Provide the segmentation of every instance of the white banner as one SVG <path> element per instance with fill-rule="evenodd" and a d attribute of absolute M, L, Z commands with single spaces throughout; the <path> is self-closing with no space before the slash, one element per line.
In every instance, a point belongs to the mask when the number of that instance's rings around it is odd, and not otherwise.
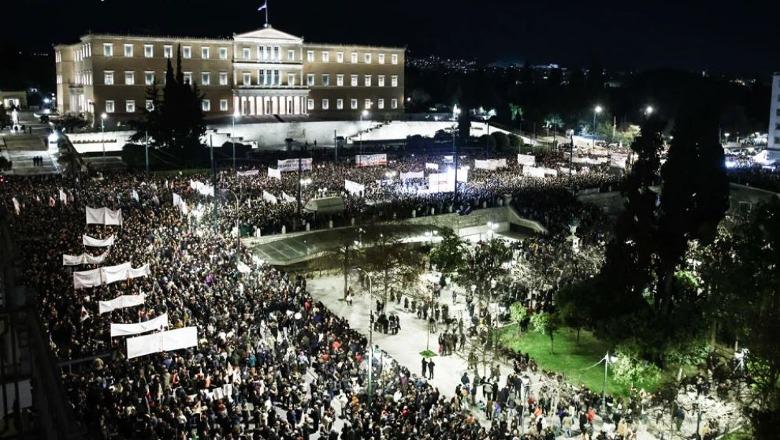
<path fill-rule="evenodd" d="M 403 181 L 414 179 L 423 179 L 425 176 L 423 171 L 419 171 L 421 172 L 414 172 L 400 173 L 400 180 Z"/>
<path fill-rule="evenodd" d="M 110 337 L 129 336 L 144 333 L 151 331 L 157 331 L 169 326 L 168 318 L 168 314 L 165 313 L 153 319 L 138 323 L 126 324 L 122 324 L 110 323 Z"/>
<path fill-rule="evenodd" d="M 112 235 L 105 239 L 99 239 L 91 237 L 85 234 L 83 237 L 83 246 L 100 247 L 106 247 L 114 245 L 115 237 L 116 236 Z"/>
<path fill-rule="evenodd" d="M 86 224 L 94 224 L 111 225 L 122 226 L 122 215 L 121 210 L 114 211 L 107 208 L 94 208 L 86 207 Z"/>
<path fill-rule="evenodd" d="M 278 201 L 277 197 L 270 193 L 264 190 L 263 193 L 263 200 L 271 204 L 276 204 L 279 202 Z"/>
<path fill-rule="evenodd" d="M 102 254 L 98 256 L 94 256 L 86 253 L 76 256 L 64 254 L 63 257 L 63 266 L 74 266 L 84 264 L 100 264 L 104 261 L 108 254 L 107 251 Z"/>
<path fill-rule="evenodd" d="M 281 180 L 281 171 L 278 169 L 274 169 L 269 167 L 268 170 L 268 177 L 271 178 L 275 178 Z"/>
<path fill-rule="evenodd" d="M 93 270 L 73 272 L 74 289 L 86 288 L 100 286 L 102 283 L 101 269 L 93 269 Z"/>
<path fill-rule="evenodd" d="M 428 170 L 438 171 L 439 167 L 439 165 L 435 163 L 425 163 L 425 167 L 427 171 Z"/>
<path fill-rule="evenodd" d="M 557 176 L 558 173 L 557 170 L 541 167 L 537 167 L 523 166 L 523 175 L 529 177 L 540 178 L 544 178 L 547 176 Z"/>
<path fill-rule="evenodd" d="M 454 176 L 454 172 L 450 172 L 448 173 L 436 173 L 428 175 L 428 186 L 429 192 L 433 193 L 446 192 L 453 192 L 455 187 Z"/>
<path fill-rule="evenodd" d="M 278 172 L 285 172 L 298 171 L 299 167 L 298 163 L 299 159 L 287 159 L 285 160 L 278 160 L 277 166 Z M 304 158 L 299 160 L 302 162 L 300 166 L 302 171 L 310 171 L 312 168 L 313 158 Z"/>
<path fill-rule="evenodd" d="M 535 166 L 536 164 L 535 160 L 535 156 L 531 155 L 519 154 L 517 156 L 517 161 L 518 165 L 529 166 Z"/>
<path fill-rule="evenodd" d="M 183 201 L 181 197 L 181 196 L 174 192 L 173 194 L 172 192 L 172 202 L 174 207 L 179 207 L 182 205 Z"/>
<path fill-rule="evenodd" d="M 197 327 L 187 327 L 178 329 L 160 332 L 142 336 L 133 337 L 127 339 L 127 358 L 130 359 L 150 354 L 167 351 L 171 351 L 196 346 L 198 345 L 197 334 Z"/>
<path fill-rule="evenodd" d="M 128 277 L 128 271 L 131 267 L 131 262 L 126 262 L 121 264 L 112 266 L 108 266 L 100 268 L 103 281 L 106 284 L 111 284 L 118 281 L 126 280 Z"/>
<path fill-rule="evenodd" d="M 387 165 L 387 154 L 372 154 L 370 155 L 355 155 L 355 163 L 357 167 L 380 166 Z"/>
<path fill-rule="evenodd" d="M 482 169 L 494 171 L 500 168 L 504 168 L 507 166 L 506 159 L 488 159 L 486 160 L 475 160 L 475 166 L 474 164 L 475 169 Z"/>
<path fill-rule="evenodd" d="M 214 187 L 211 185 L 197 181 L 190 180 L 190 187 L 201 195 L 209 197 L 214 197 Z"/>
<path fill-rule="evenodd" d="M 244 274 L 249 273 L 251 272 L 251 268 L 247 265 L 240 261 L 238 261 L 237 264 L 237 268 L 238 272 Z"/>
<path fill-rule="evenodd" d="M 346 191 L 352 195 L 362 195 L 365 190 L 365 186 L 361 184 L 349 180 L 345 180 L 344 186 Z"/>
<path fill-rule="evenodd" d="M 297 199 L 296 198 L 291 196 L 284 192 L 282 192 L 282 198 L 284 202 L 289 203 L 293 203 L 297 201 Z"/>
<path fill-rule="evenodd" d="M 145 302 L 145 294 L 140 294 L 138 295 L 126 295 L 120 296 L 111 300 L 98 302 L 99 308 L 99 314 L 109 313 L 114 310 L 141 305 Z"/>
<path fill-rule="evenodd" d="M 463 168 L 459 168 L 458 170 L 457 177 L 457 181 L 463 183 L 469 182 L 468 181 L 468 176 L 469 170 L 470 168 L 465 167 Z"/>
<path fill-rule="evenodd" d="M 241 171 L 237 172 L 237 176 L 240 177 L 245 177 L 258 176 L 259 174 L 259 170 L 249 170 L 247 171 Z"/>
<path fill-rule="evenodd" d="M 614 167 L 619 167 L 617 168 L 625 169 L 627 162 L 628 158 L 628 154 L 612 153 L 610 159 L 610 165 Z"/>

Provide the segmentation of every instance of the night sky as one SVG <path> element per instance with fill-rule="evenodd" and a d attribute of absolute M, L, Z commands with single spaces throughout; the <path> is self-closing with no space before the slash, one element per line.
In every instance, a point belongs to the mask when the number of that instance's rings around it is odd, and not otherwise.
<path fill-rule="evenodd" d="M 568 66 L 588 66 L 595 57 L 604 67 L 640 69 L 663 67 L 763 74 L 780 70 L 780 0 L 641 1 L 527 0 L 397 0 L 382 1 L 359 0 L 269 0 L 272 25 L 277 28 L 317 42 L 349 42 L 369 44 L 407 46 L 412 56 L 433 54 L 445 56 L 475 58 L 485 62 L 528 62 L 538 64 L 555 62 Z M 255 11 L 263 0 L 83 0 L 10 0 L 2 5 L 4 32 L 0 44 L 29 49 L 45 48 L 56 42 L 72 42 L 85 31 L 202 36 L 228 36 L 263 26 L 263 15 Z"/>

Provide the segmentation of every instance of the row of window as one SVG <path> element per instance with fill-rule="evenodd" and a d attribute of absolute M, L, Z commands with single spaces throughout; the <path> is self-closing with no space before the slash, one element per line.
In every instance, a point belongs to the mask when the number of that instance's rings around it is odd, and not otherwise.
<path fill-rule="evenodd" d="M 114 43 L 103 43 L 103 55 L 106 57 L 114 57 Z M 143 44 L 143 54 L 145 58 L 153 58 L 155 49 L 153 44 Z M 124 57 L 134 57 L 135 45 L 131 44 L 123 44 L 123 53 Z M 189 59 L 193 58 L 193 53 L 192 46 L 181 46 L 182 59 Z M 163 54 L 164 58 L 173 58 L 174 52 L 174 45 L 163 45 Z M 212 54 L 211 47 L 201 46 L 200 59 L 210 59 Z M 227 47 L 219 47 L 217 50 L 219 60 L 227 60 L 229 52 Z"/>
<path fill-rule="evenodd" d="M 282 61 L 281 56 L 281 51 L 279 47 L 263 46 L 257 46 L 256 50 L 257 60 L 266 61 Z M 241 50 L 242 60 L 248 61 L 252 60 L 252 48 L 244 46 Z M 296 59 L 296 51 L 290 48 L 287 52 L 287 61 L 300 61 Z M 315 50 L 308 50 L 306 60 L 311 63 L 316 62 Z M 360 56 L 358 52 L 350 52 L 350 60 L 352 64 L 358 64 Z M 321 51 L 321 62 L 326 63 L 330 63 L 330 52 L 326 51 Z M 373 59 L 373 53 L 363 53 L 363 62 L 366 64 L 371 64 Z M 385 64 L 386 60 L 386 54 L 380 53 L 376 55 L 377 64 Z M 344 63 L 345 57 L 345 52 L 336 52 L 336 63 Z M 399 61 L 398 54 L 391 54 L 390 59 L 390 64 L 397 65 Z"/>
<path fill-rule="evenodd" d="M 365 99 L 363 103 L 363 109 L 369 110 L 373 109 L 374 100 L 370 99 Z M 320 107 L 321 110 L 330 110 L 330 100 L 326 98 L 321 100 Z M 354 98 L 350 99 L 350 110 L 359 110 L 359 100 Z M 316 104 L 314 99 L 307 99 L 307 110 L 316 110 L 315 105 Z M 338 98 L 336 101 L 336 110 L 344 110 L 344 99 Z M 381 110 L 385 109 L 385 100 L 381 98 L 377 100 L 377 109 Z M 390 109 L 398 109 L 398 99 L 394 98 L 390 100 Z"/>
<path fill-rule="evenodd" d="M 320 74 L 321 79 L 320 86 L 327 87 L 331 85 L 330 80 L 330 74 Z M 360 86 L 359 82 L 360 76 L 356 74 L 350 74 L 350 87 L 358 87 Z M 307 86 L 316 86 L 316 74 L 306 74 Z M 374 75 L 363 75 L 363 86 L 367 87 L 371 87 L 373 83 L 372 79 Z M 377 79 L 377 87 L 386 87 L 386 75 L 376 75 Z M 336 86 L 340 87 L 344 86 L 345 74 L 336 74 Z M 390 87 L 398 87 L 398 75 L 391 75 Z"/>
<path fill-rule="evenodd" d="M 136 113 L 136 100 L 125 100 L 125 113 Z M 105 105 L 105 109 L 106 113 L 116 113 L 116 102 L 113 100 L 106 100 Z M 201 108 L 203 112 L 211 112 L 211 100 L 204 98 L 201 102 Z M 219 99 L 219 111 L 223 112 L 227 112 L 229 108 L 229 103 L 228 99 Z M 322 99 L 320 105 L 320 110 L 330 110 L 330 99 Z M 374 101 L 371 99 L 365 99 L 363 103 L 363 109 L 369 110 L 373 109 Z M 352 98 L 350 101 L 350 109 L 355 110 L 359 110 L 359 99 Z M 336 110 L 344 110 L 344 99 L 340 98 L 336 100 Z M 145 100 L 145 106 L 146 110 L 150 111 L 154 110 L 154 105 L 152 100 Z M 377 109 L 381 110 L 385 109 L 385 100 L 380 98 L 376 102 Z M 315 99 L 307 99 L 307 106 L 308 110 L 315 110 Z M 398 109 L 398 99 L 390 99 L 390 109 Z"/>
<path fill-rule="evenodd" d="M 135 85 L 136 83 L 135 71 L 124 71 L 124 85 Z M 199 85 L 208 86 L 212 85 L 212 77 L 211 72 L 201 72 Z M 115 85 L 115 71 L 104 71 L 104 85 Z M 153 84 L 155 80 L 156 74 L 154 71 L 144 71 L 144 85 L 148 86 Z M 218 72 L 218 85 L 223 86 L 229 85 L 228 72 Z M 193 76 L 192 72 L 183 72 L 184 82 L 192 84 L 193 80 Z"/>

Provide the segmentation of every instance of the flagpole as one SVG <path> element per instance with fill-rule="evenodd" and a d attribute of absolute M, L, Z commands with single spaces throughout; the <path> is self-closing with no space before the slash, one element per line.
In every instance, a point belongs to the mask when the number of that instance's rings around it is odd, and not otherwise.
<path fill-rule="evenodd" d="M 268 1 L 266 0 L 265 3 L 265 25 L 267 28 L 269 23 L 268 18 Z"/>

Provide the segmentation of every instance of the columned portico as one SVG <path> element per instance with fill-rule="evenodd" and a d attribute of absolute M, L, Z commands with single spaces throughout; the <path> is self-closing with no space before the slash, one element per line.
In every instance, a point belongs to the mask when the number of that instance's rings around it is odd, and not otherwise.
<path fill-rule="evenodd" d="M 234 90 L 234 102 L 241 115 L 246 116 L 281 115 L 307 115 L 306 103 L 309 93 L 308 88 L 287 88 L 279 89 L 257 88 L 240 87 Z"/>

